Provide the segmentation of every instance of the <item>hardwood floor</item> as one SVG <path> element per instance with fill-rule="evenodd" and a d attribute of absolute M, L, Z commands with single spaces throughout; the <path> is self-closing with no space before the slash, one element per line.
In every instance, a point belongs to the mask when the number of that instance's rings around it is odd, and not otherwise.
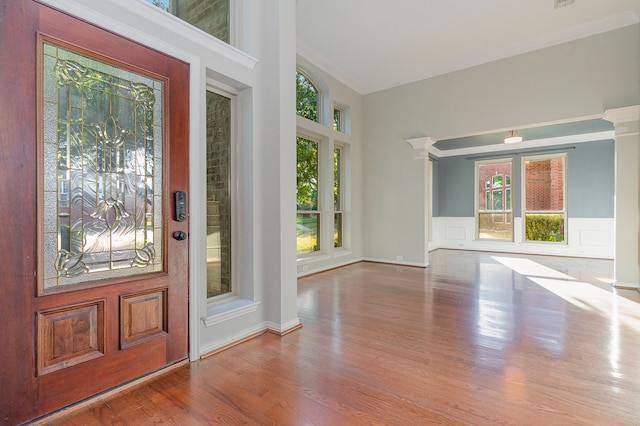
<path fill-rule="evenodd" d="M 640 425 L 640 292 L 614 289 L 606 282 L 612 280 L 612 261 L 437 250 L 429 255 L 431 267 L 426 269 L 374 263 L 361 263 L 300 279 L 298 302 L 302 329 L 282 337 L 266 334 L 64 417 L 52 423 L 61 425 L 130 424 L 336 425 L 377 424 L 403 425 L 457 424 L 500 425 Z"/>

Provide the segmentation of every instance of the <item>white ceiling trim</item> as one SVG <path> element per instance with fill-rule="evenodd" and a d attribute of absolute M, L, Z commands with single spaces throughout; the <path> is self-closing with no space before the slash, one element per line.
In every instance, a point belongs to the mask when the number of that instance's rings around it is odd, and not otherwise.
<path fill-rule="evenodd" d="M 599 132 L 542 139 L 532 140 L 528 140 L 514 144 L 499 144 L 447 150 L 440 150 L 431 145 L 428 149 L 428 152 L 439 158 L 466 155 L 490 153 L 506 151 L 510 151 L 533 148 L 546 147 L 569 144 L 607 140 L 614 140 L 615 134 L 612 129 L 607 131 Z"/>

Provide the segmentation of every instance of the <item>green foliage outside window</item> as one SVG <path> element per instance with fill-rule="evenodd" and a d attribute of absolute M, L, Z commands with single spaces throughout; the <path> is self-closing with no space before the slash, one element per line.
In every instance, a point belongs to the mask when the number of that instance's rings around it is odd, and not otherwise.
<path fill-rule="evenodd" d="M 296 164 L 297 186 L 296 196 L 297 204 L 297 210 L 318 210 L 318 143 L 299 137 L 297 137 L 296 146 L 297 166 Z"/>
<path fill-rule="evenodd" d="M 317 107 L 317 97 L 318 91 L 308 78 L 306 78 L 301 72 L 296 72 L 296 109 L 297 115 L 299 115 L 313 121 L 318 121 Z"/>
<path fill-rule="evenodd" d="M 297 177 L 296 198 L 298 214 L 296 223 L 297 231 L 297 254 L 301 255 L 314 252 L 319 250 L 319 242 L 318 237 L 319 233 L 320 217 L 319 213 L 315 213 L 318 209 L 318 143 L 301 137 L 297 137 L 296 142 L 296 152 L 297 158 L 296 173 Z M 300 211 L 314 212 L 305 214 Z"/>
<path fill-rule="evenodd" d="M 169 12 L 169 0 L 151 0 L 151 4 L 152 4 L 157 7 L 158 7 L 167 12 Z"/>
<path fill-rule="evenodd" d="M 560 242 L 564 241 L 564 214 L 525 214 L 526 230 L 526 241 L 539 241 Z"/>
<path fill-rule="evenodd" d="M 342 247 L 342 227 L 341 184 L 341 160 L 342 148 L 334 148 L 334 155 L 333 159 L 334 163 L 334 236 L 334 248 Z"/>
<path fill-rule="evenodd" d="M 334 116 L 333 129 L 339 131 L 343 131 L 342 118 L 342 110 L 337 108 L 334 108 Z"/>

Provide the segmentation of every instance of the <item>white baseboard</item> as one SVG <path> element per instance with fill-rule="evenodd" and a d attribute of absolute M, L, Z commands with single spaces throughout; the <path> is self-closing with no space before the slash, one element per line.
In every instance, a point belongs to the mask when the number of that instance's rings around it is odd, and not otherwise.
<path fill-rule="evenodd" d="M 357 258 L 355 259 L 351 259 L 347 261 L 339 262 L 328 264 L 324 264 L 321 266 L 314 266 L 312 261 L 307 261 L 302 265 L 308 267 L 308 269 L 298 272 L 298 278 L 317 273 L 341 267 L 360 262 L 366 259 L 362 258 Z"/>
<path fill-rule="evenodd" d="M 612 284 L 613 287 L 617 289 L 621 289 L 636 290 L 640 291 L 640 284 L 636 283 L 630 283 L 620 282 L 614 281 Z"/>
<path fill-rule="evenodd" d="M 272 331 L 280 335 L 285 334 L 289 331 L 297 328 L 301 325 L 299 318 L 296 317 L 295 319 L 283 324 L 267 321 L 262 322 L 233 335 L 217 340 L 208 343 L 200 347 L 199 353 L 199 357 L 204 357 L 241 343 L 269 331 Z"/>
<path fill-rule="evenodd" d="M 393 260 L 389 259 L 369 258 L 363 258 L 363 261 L 382 263 L 392 264 L 397 265 L 417 267 L 425 268 L 429 266 L 429 263 L 424 264 L 426 263 L 409 262 Z"/>

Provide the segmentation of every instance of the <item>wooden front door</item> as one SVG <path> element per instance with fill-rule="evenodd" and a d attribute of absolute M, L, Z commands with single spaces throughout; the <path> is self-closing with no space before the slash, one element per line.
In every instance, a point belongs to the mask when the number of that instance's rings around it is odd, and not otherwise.
<path fill-rule="evenodd" d="M 188 349 L 188 214 L 175 208 L 185 200 L 174 196 L 188 191 L 188 111 L 189 65 L 31 0 L 0 0 L 0 210 L 4 230 L 0 243 L 0 424 L 12 424 L 30 420 L 187 358 Z"/>

